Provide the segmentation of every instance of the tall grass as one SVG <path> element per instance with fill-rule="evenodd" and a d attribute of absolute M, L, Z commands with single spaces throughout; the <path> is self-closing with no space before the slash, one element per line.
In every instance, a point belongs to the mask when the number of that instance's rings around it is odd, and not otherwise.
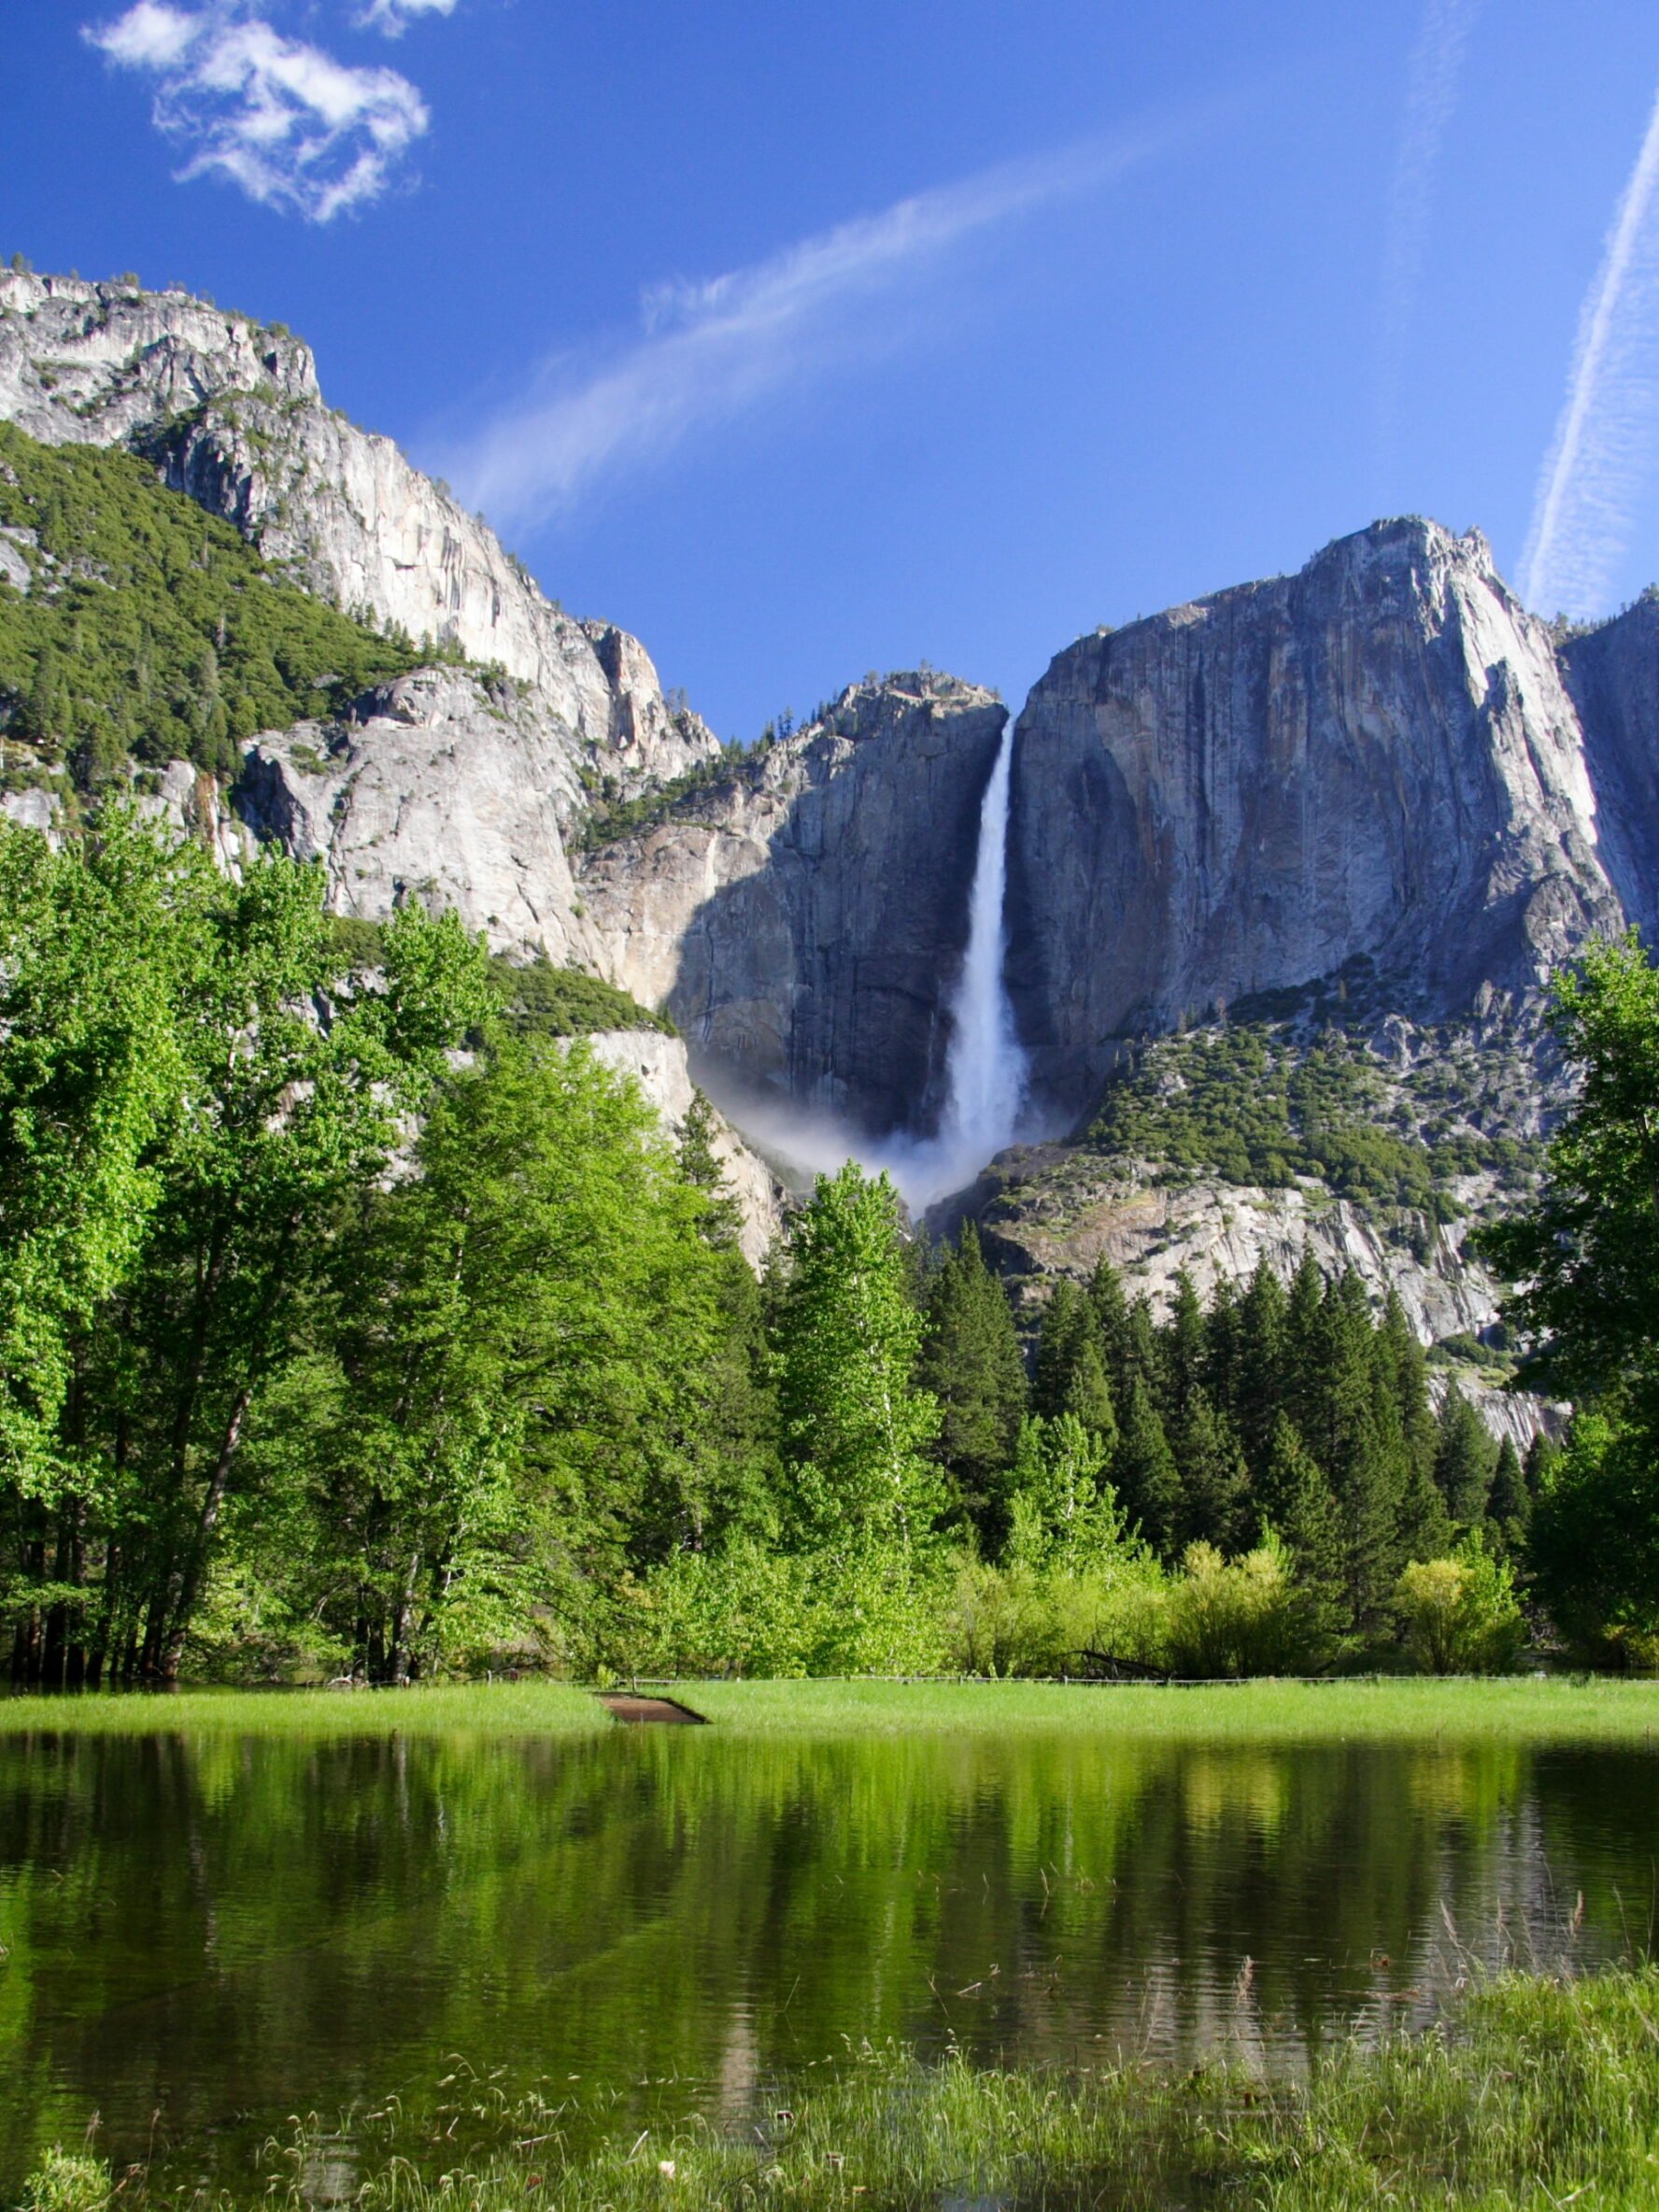
<path fill-rule="evenodd" d="M 673 1693 L 728 1733 L 886 1735 L 930 1732 L 1098 1734 L 1173 1740 L 1263 1742 L 1378 1741 L 1659 1742 L 1659 1680 L 1512 1678 L 1342 1680 L 1316 1682 L 1262 1680 L 1216 1686 L 1091 1685 L 1034 1682 L 903 1682 L 867 1680 L 687 1682 Z"/>
<path fill-rule="evenodd" d="M 1057 1734 L 1200 1741 L 1312 1742 L 1351 1740 L 1659 1743 L 1659 1680 L 1520 1678 L 1398 1679 L 1304 1682 L 1269 1680 L 1188 1687 L 998 1681 L 893 1681 L 868 1679 L 682 1682 L 672 1694 L 728 1734 L 783 1736 L 970 1734 L 992 1736 Z M 323 1737 L 466 1734 L 500 1737 L 595 1735 L 615 1725 L 591 1693 L 567 1684 L 536 1680 L 376 1692 L 194 1690 L 167 1694 L 0 1697 L 0 1735 L 181 1733 Z"/>
<path fill-rule="evenodd" d="M 514 1682 L 440 1684 L 398 1690 L 184 1690 L 179 1692 L 0 1696 L 0 1737 L 34 1733 L 87 1735 L 209 1734 L 319 1738 L 399 1734 L 432 1736 L 465 1733 L 507 1737 L 584 1736 L 608 1731 L 614 1724 L 594 1695 L 567 1684 L 534 1679 Z"/>
<path fill-rule="evenodd" d="M 931 2212 L 960 2205 L 1032 2207 L 1234 2205 L 1254 2212 L 1554 2212 L 1571 2201 L 1587 2212 L 1649 2212 L 1659 2200 L 1659 1972 L 1642 1968 L 1572 1982 L 1508 1976 L 1469 1995 L 1446 2029 L 1378 2046 L 1344 2045 L 1298 2090 L 1224 2067 L 1178 2076 L 1139 2065 L 1070 2073 L 979 2071 L 957 2055 L 931 2068 L 903 2051 L 862 2052 L 839 2079 L 774 2099 L 739 2124 L 688 2110 L 667 2124 L 567 2153 L 568 2108 L 539 2099 L 511 2105 L 473 2080 L 417 2123 L 392 2103 L 346 2134 L 306 2125 L 273 2152 L 264 2205 L 314 2202 L 322 2180 L 368 2212 L 725 2212 L 747 2205 L 787 2205 L 805 2212 Z M 60 2156 L 41 2166 L 29 2198 L 36 2212 L 101 2212 L 110 2182 L 91 2159 Z M 456 2154 L 457 2134 L 480 2148 Z"/>

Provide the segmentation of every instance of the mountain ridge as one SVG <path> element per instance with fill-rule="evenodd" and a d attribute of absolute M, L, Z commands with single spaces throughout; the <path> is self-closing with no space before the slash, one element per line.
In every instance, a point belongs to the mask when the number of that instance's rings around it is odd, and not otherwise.
<path fill-rule="evenodd" d="M 806 726 L 733 758 L 691 710 L 663 695 L 645 647 L 615 626 L 569 617 L 446 489 L 328 408 L 304 341 L 182 294 L 35 276 L 0 271 L 0 416 L 47 444 L 126 447 L 171 490 L 231 524 L 278 574 L 402 645 L 426 638 L 447 659 L 387 678 L 346 704 L 241 740 L 240 767 L 209 793 L 166 766 L 150 804 L 207 825 L 230 865 L 240 839 L 269 838 L 324 863 L 336 913 L 376 922 L 410 896 L 454 907 L 501 952 L 582 966 L 675 1017 L 698 1079 L 789 1115 L 832 1115 L 853 1144 L 927 1134 L 939 1110 L 980 806 L 1008 713 L 992 692 L 925 668 L 849 686 Z M 1594 935 L 1659 918 L 1659 598 L 1569 636 L 1522 608 L 1480 534 L 1398 517 L 1334 540 L 1292 574 L 1236 586 L 1063 647 L 1033 687 L 1015 725 L 1006 981 L 1049 1126 L 1075 1125 L 1151 1040 L 1304 1001 L 1321 1022 L 1345 1028 L 1385 1067 L 1390 1020 L 1478 1047 L 1446 1127 L 1507 1140 L 1516 1084 L 1495 1066 L 1530 1067 L 1543 1112 L 1563 1093 L 1538 1025 L 1550 973 Z M 1074 1269 L 1169 1168 L 1101 1151 L 1014 1156 L 975 1200 L 1016 1274 Z M 1245 1184 L 1194 1169 L 1180 1207 L 1163 1200 L 1153 1283 L 1181 1249 L 1202 1269 L 1226 1251 Z M 1422 1333 L 1477 1333 L 1496 1308 L 1440 1222 L 1414 1308 Z M 1294 1186 L 1368 1213 L 1360 1262 L 1376 1287 L 1413 1230 L 1299 1170 Z M 1254 1206 L 1285 1252 L 1322 1212 L 1267 1184 Z M 45 574 L 15 530 L 2 543 L 0 608 Z M 1099 1234 L 1054 1234 L 1056 1190 L 1083 1177 Z M 7 812 L 49 828 L 56 801 L 41 777 L 6 795 Z M 580 834 L 600 796 L 622 827 L 600 840 Z M 1460 1044 L 1423 1045 L 1460 1068 Z"/>

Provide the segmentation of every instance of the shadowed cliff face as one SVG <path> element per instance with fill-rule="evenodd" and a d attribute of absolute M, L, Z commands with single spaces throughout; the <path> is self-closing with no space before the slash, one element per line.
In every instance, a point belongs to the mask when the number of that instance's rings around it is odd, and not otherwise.
<path fill-rule="evenodd" d="M 1081 1103 L 1113 1062 L 1118 1039 L 1266 990 L 1299 985 L 1367 957 L 1396 1008 L 1425 1015 L 1457 1013 L 1531 987 L 1594 929 L 1616 925 L 1619 904 L 1597 855 L 1595 809 L 1578 717 L 1544 626 L 1524 613 L 1496 574 L 1483 540 L 1413 520 L 1384 523 L 1332 545 L 1296 576 L 1242 588 L 1076 644 L 1058 657 L 1033 691 L 1017 727 L 1011 861 L 1011 990 L 1041 1084 L 1066 1104 Z"/>
<path fill-rule="evenodd" d="M 1579 707 L 1584 730 L 1586 755 L 1599 806 L 1602 859 L 1630 921 L 1639 924 L 1651 947 L 1659 943 L 1659 593 L 1651 590 L 1622 615 L 1589 633 L 1568 640 L 1560 652 L 1569 688 Z"/>
<path fill-rule="evenodd" d="M 835 1113 L 872 1136 L 927 1128 L 937 1112 L 948 1036 L 947 1004 L 964 950 L 980 807 L 1007 714 L 990 693 L 944 676 L 906 674 L 850 688 L 823 717 L 682 805 L 653 829 L 605 846 L 580 862 L 577 884 L 616 979 L 649 1004 L 666 1005 L 690 1042 L 694 1062 L 727 1096 Z"/>

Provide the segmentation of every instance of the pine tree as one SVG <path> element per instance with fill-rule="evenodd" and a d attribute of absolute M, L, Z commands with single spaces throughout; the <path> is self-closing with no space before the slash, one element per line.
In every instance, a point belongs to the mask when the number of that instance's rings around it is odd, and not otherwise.
<path fill-rule="evenodd" d="M 1108 1460 L 1118 1440 L 1118 1424 L 1102 1357 L 1092 1333 L 1082 1339 L 1065 1385 L 1060 1417 L 1076 1419 L 1099 1443 Z"/>
<path fill-rule="evenodd" d="M 1437 1443 L 1437 1425 L 1429 1395 L 1426 1357 L 1397 1293 L 1390 1289 L 1379 1332 L 1379 1347 L 1397 1411 L 1403 1440 L 1412 1464 L 1413 1488 L 1416 1475 L 1432 1477 Z"/>
<path fill-rule="evenodd" d="M 1177 1272 L 1169 1319 L 1160 1336 L 1162 1408 L 1167 1421 L 1183 1419 L 1202 1385 L 1206 1362 L 1206 1333 L 1202 1309 L 1190 1275 L 1183 1269 Z"/>
<path fill-rule="evenodd" d="M 1531 1505 L 1524 1468 L 1512 1441 L 1507 1435 L 1500 1440 L 1487 1508 L 1488 1525 L 1496 1550 L 1504 1555 L 1514 1556 L 1524 1552 Z"/>
<path fill-rule="evenodd" d="M 1193 1383 L 1184 1403 L 1167 1423 L 1167 1435 L 1179 1474 L 1182 1496 L 1177 1538 L 1180 1548 L 1194 1541 L 1208 1541 L 1227 1554 L 1247 1550 L 1255 1528 L 1247 1468 L 1236 1435 L 1226 1416 L 1217 1411 L 1201 1384 Z"/>
<path fill-rule="evenodd" d="M 1095 1321 L 1096 1331 L 1110 1383 L 1120 1399 L 1126 1388 L 1130 1366 L 1130 1307 L 1119 1271 L 1104 1255 L 1098 1262 L 1089 1282 L 1088 1296 Z"/>
<path fill-rule="evenodd" d="M 1414 1458 L 1409 1463 L 1399 1509 L 1397 1548 L 1402 1563 L 1435 1560 L 1450 1555 L 1456 1537 L 1443 1498 L 1431 1472 Z"/>
<path fill-rule="evenodd" d="M 1044 1420 L 1056 1418 L 1065 1411 L 1072 1374 L 1093 1335 L 1093 1315 L 1087 1297 L 1079 1285 L 1067 1278 L 1056 1283 L 1042 1320 L 1031 1392 L 1031 1410 Z"/>
<path fill-rule="evenodd" d="M 1236 1311 L 1233 1329 L 1234 1346 L 1232 1393 L 1225 1407 L 1238 1432 L 1254 1476 L 1259 1481 L 1265 1472 L 1283 1395 L 1283 1369 L 1286 1329 L 1287 1297 L 1283 1283 L 1265 1258 L 1258 1265 Z"/>
<path fill-rule="evenodd" d="M 1401 1449 L 1363 1286 L 1350 1271 L 1328 1284 L 1314 1319 L 1312 1341 L 1304 1351 L 1295 1334 L 1300 1303 L 1294 1284 L 1286 1327 L 1291 1361 L 1307 1371 L 1297 1396 L 1312 1408 L 1309 1420 L 1296 1422 L 1306 1443 L 1326 1470 L 1342 1510 L 1348 1542 L 1348 1592 L 1355 1620 L 1368 1630 L 1382 1625 L 1399 1567 L 1399 1518 L 1406 1487 L 1404 1455 Z"/>
<path fill-rule="evenodd" d="M 995 1550 L 1004 1535 L 995 1502 L 1006 1487 L 1003 1479 L 1012 1464 L 1027 1399 L 1027 1382 L 1018 1338 L 1002 1283 L 985 1266 L 976 1228 L 969 1222 L 935 1273 L 929 1290 L 917 1381 L 940 1404 L 942 1420 L 937 1452 L 964 1506 L 979 1525 L 989 1549 Z"/>
<path fill-rule="evenodd" d="M 1472 1530 L 1483 1525 L 1496 1466 L 1497 1451 L 1483 1423 L 1454 1383 L 1448 1389 L 1439 1412 L 1434 1474 L 1452 1520 L 1460 1529 Z"/>
<path fill-rule="evenodd" d="M 1275 1420 L 1263 1478 L 1263 1506 L 1268 1522 L 1292 1552 L 1297 1583 L 1305 1596 L 1308 1622 L 1315 1645 L 1324 1645 L 1347 1631 L 1352 1616 L 1347 1592 L 1347 1540 L 1341 1511 L 1326 1477 L 1306 1449 L 1291 1422 L 1283 1413 Z"/>
<path fill-rule="evenodd" d="M 1177 1546 L 1183 1509 L 1182 1487 L 1178 1468 L 1150 1388 L 1139 1374 L 1131 1374 L 1122 1414 L 1118 1448 L 1110 1468 L 1110 1478 L 1127 1519 L 1161 1556 L 1170 1557 Z"/>
<path fill-rule="evenodd" d="M 1215 1282 L 1204 1317 L 1205 1349 L 1203 1381 L 1212 1404 L 1236 1428 L 1235 1409 L 1240 1391 L 1240 1297 L 1231 1280 L 1224 1276 Z"/>

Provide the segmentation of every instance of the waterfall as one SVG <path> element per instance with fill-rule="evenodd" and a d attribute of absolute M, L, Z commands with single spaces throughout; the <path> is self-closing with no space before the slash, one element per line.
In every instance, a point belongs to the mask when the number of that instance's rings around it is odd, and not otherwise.
<path fill-rule="evenodd" d="M 982 804 L 966 955 L 950 1010 L 953 1028 L 946 1063 L 946 1100 L 937 1136 L 916 1142 L 893 1163 L 896 1179 L 916 1211 L 967 1185 L 990 1158 L 1014 1138 L 1025 1099 L 1028 1074 L 1027 1057 L 1018 1042 L 1003 977 L 1006 944 L 1005 902 L 1013 739 L 1012 722 L 1005 728 Z"/>

